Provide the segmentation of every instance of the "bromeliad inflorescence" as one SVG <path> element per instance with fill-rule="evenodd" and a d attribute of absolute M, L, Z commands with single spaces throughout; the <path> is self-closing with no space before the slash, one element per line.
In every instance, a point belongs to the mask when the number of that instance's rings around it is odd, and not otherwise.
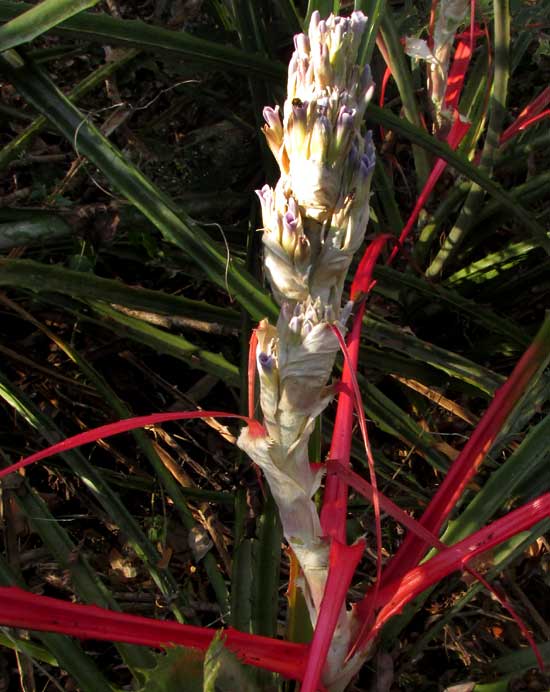
<path fill-rule="evenodd" d="M 266 139 L 278 162 L 281 176 L 274 190 L 265 185 L 258 193 L 262 208 L 266 272 L 281 311 L 276 327 L 263 320 L 257 330 L 256 361 L 260 384 L 260 402 L 267 434 L 258 436 L 245 427 L 237 443 L 262 468 L 278 507 L 285 536 L 299 562 L 303 575 L 303 590 L 314 625 L 318 615 L 328 574 L 329 544 L 323 537 L 319 517 L 312 498 L 320 486 L 322 472 L 311 469 L 307 446 L 317 417 L 334 396 L 329 381 L 339 344 L 332 326 L 343 332 L 352 304 L 341 305 L 344 282 L 351 260 L 364 238 L 369 215 L 369 192 L 375 157 L 370 131 L 364 135 L 360 127 L 374 87 L 369 67 L 360 68 L 356 60 L 367 19 L 361 12 L 354 12 L 349 19 L 331 15 L 325 22 L 314 12 L 308 33 L 295 36 L 295 50 L 289 66 L 288 91 L 282 115 L 278 108 L 264 108 Z M 344 607 L 325 669 L 326 684 L 341 670 L 351 639 L 351 624 Z"/>

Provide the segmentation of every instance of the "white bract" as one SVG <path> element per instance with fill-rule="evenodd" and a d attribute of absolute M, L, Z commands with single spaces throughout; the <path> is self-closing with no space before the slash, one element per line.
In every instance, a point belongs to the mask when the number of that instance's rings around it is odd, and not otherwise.
<path fill-rule="evenodd" d="M 295 36 L 295 50 L 289 65 L 288 91 L 282 112 L 277 107 L 264 109 L 266 139 L 279 164 L 281 176 L 274 190 L 267 185 L 257 192 L 262 209 L 265 270 L 281 310 L 276 327 L 263 320 L 257 330 L 256 364 L 260 383 L 260 402 L 266 435 L 259 435 L 245 427 L 237 443 L 263 471 L 277 505 L 285 537 L 299 561 L 303 577 L 301 581 L 313 624 L 317 620 L 328 572 L 329 543 L 323 536 L 313 497 L 322 482 L 322 471 L 312 470 L 307 447 L 317 418 L 334 395 L 329 380 L 339 345 L 333 327 L 343 332 L 352 305 L 341 306 L 344 280 L 353 256 L 363 242 L 369 217 L 370 182 L 376 159 L 370 132 L 362 134 L 362 121 L 374 88 L 369 69 L 357 66 L 358 51 L 367 21 L 362 12 L 353 12 L 350 18 L 331 16 L 325 21 L 314 11 L 308 33 Z M 328 686 L 341 672 L 352 635 L 351 618 L 343 609 L 325 667 L 324 680 Z"/>

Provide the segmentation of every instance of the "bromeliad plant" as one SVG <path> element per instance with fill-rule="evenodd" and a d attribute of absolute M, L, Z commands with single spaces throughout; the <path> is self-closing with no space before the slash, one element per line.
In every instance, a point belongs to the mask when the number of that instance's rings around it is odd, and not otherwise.
<path fill-rule="evenodd" d="M 365 662 L 374 656 L 381 632 L 413 600 L 454 571 L 465 570 L 487 588 L 492 588 L 476 569 L 477 558 L 550 516 L 550 493 L 543 494 L 484 527 L 496 509 L 488 503 L 465 532 L 441 532 L 521 398 L 550 362 L 550 320 L 546 321 L 495 397 L 417 521 L 378 490 L 358 379 L 361 331 L 365 321 L 366 300 L 375 285 L 375 265 L 388 249 L 388 265 L 397 256 L 446 163 L 438 159 L 399 238 L 382 231 L 370 238 L 352 281 L 349 301 L 342 303 L 347 272 L 365 237 L 375 156 L 372 136 L 362 124 L 374 89 L 370 68 L 360 65 L 370 29 L 367 18 L 358 10 L 346 18 L 330 15 L 325 21 L 315 10 L 307 34 L 297 34 L 288 75 L 287 96 L 282 110 L 266 106 L 264 134 L 281 172 L 275 188 L 264 186 L 258 193 L 262 209 L 265 270 L 280 312 L 275 324 L 264 318 L 254 331 L 250 349 L 249 416 L 239 416 L 218 411 L 174 412 L 125 419 L 69 438 L 0 471 L 0 479 L 32 463 L 118 433 L 168 421 L 197 418 L 242 418 L 245 423 L 237 444 L 262 471 L 275 503 L 298 577 L 289 589 L 301 589 L 314 631 L 310 644 L 300 644 L 229 629 L 223 631 L 224 645 L 245 663 L 301 682 L 301 692 L 344 691 Z M 0 625 L 159 648 L 181 645 L 205 652 L 214 644 L 215 630 L 119 613 L 106 607 L 79 605 L 33 594 L 13 586 L 0 588 Z M 349 607 L 348 592 L 371 535 L 347 545 L 347 500 L 349 487 L 374 505 L 377 570 L 363 597 Z M 446 15 L 449 3 L 442 5 L 436 31 L 430 80 L 439 126 L 447 113 L 441 104 L 457 106 L 462 83 L 446 101 L 452 40 L 464 14 Z M 14 51 L 6 56 L 5 72 L 38 105 L 46 82 Z M 330 451 L 326 463 L 310 455 L 310 443 L 317 419 L 336 395 L 338 403 Z M 381 512 L 403 525 L 407 536 L 389 562 L 382 564 Z M 370 473 L 369 482 L 351 470 L 352 431 L 358 420 Z M 263 306 L 257 295 L 249 294 L 246 274 L 229 281 L 242 302 L 258 313 Z M 457 148 L 469 128 L 455 113 L 446 139 L 451 149 Z M 181 228 L 181 219 L 166 207 L 162 222 L 176 238 Z M 535 649 L 534 640 L 505 597 L 495 592 Z M 345 355 L 341 378 L 336 384 L 330 381 L 338 349 Z M 86 153 L 91 156 L 93 137 L 101 137 L 91 125 L 79 122 L 77 130 L 89 135 Z M 60 112 L 70 115 L 59 123 L 69 131 L 71 112 L 60 99 Z M 259 378 L 259 416 L 254 405 L 254 379 Z M 215 275 L 218 258 L 212 249 L 207 267 Z M 103 168 L 121 164 L 111 150 Z M 92 492 L 102 494 L 96 478 L 86 479 Z M 83 675 L 84 688 L 94 689 L 93 674 Z M 129 665 L 136 667 L 131 651 L 121 649 Z M 150 184 L 140 202 L 147 209 L 145 197 L 155 192 Z M 346 343 L 346 325 L 352 320 Z M 167 583 L 157 574 L 159 586 Z M 320 513 L 316 499 L 321 494 Z"/>

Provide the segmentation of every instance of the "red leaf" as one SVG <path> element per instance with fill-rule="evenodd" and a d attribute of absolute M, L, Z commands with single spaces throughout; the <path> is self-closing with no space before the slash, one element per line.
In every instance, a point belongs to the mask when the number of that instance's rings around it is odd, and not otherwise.
<path fill-rule="evenodd" d="M 540 120 L 550 115 L 550 110 L 542 111 L 547 107 L 550 102 L 550 86 L 544 89 L 534 100 L 527 105 L 516 119 L 513 124 L 508 127 L 501 135 L 500 142 L 502 144 L 509 140 L 521 131 L 526 129 Z"/>
<path fill-rule="evenodd" d="M 347 342 L 349 357 L 344 364 L 335 422 L 330 451 L 330 458 L 338 461 L 345 466 L 349 465 L 352 435 L 354 403 L 352 393 L 352 371 L 356 371 L 359 355 L 360 335 L 365 307 L 365 301 L 361 301 Z M 341 543 L 345 543 L 345 527 L 347 508 L 347 486 L 334 476 L 327 478 L 321 514 L 321 523 L 324 534 L 338 539 Z M 367 294 L 373 285 L 372 276 L 375 264 L 386 243 L 394 239 L 390 234 L 383 234 L 369 244 L 360 263 L 352 284 L 351 295 L 353 300 L 360 299 Z"/>
<path fill-rule="evenodd" d="M 89 605 L 79 605 L 44 596 L 30 593 L 16 587 L 0 587 L 0 623 L 4 626 L 66 634 L 82 639 L 93 639 L 122 642 L 160 648 L 176 645 L 189 646 L 205 651 L 216 634 L 215 630 L 167 621 L 158 621 L 145 617 L 120 613 Z M 303 644 L 292 643 L 242 632 L 230 628 L 224 631 L 225 645 L 247 664 L 274 672 L 293 679 L 299 679 L 303 677 L 308 647 Z"/>
<path fill-rule="evenodd" d="M 121 433 L 151 425 L 176 420 L 200 418 L 234 418 L 246 421 L 255 435 L 265 434 L 264 428 L 258 421 L 241 415 L 217 411 L 186 411 L 184 412 L 172 412 L 158 413 L 135 417 L 118 421 L 94 428 L 65 439 L 45 449 L 33 454 L 6 468 L 0 470 L 0 479 L 34 462 L 74 449 L 83 445 Z"/>
<path fill-rule="evenodd" d="M 380 505 L 384 511 L 416 535 L 424 539 L 427 544 L 440 550 L 446 550 L 448 546 L 444 544 L 434 535 L 429 532 L 418 522 L 378 491 Z M 356 607 L 358 619 L 362 624 L 356 636 L 355 641 L 348 654 L 348 658 L 352 657 L 356 651 L 364 649 L 369 638 L 368 629 L 370 622 L 370 614 L 377 599 L 377 591 L 374 587 Z M 464 569 L 468 572 L 496 597 L 499 602 L 510 614 L 529 643 L 539 661 L 540 653 L 534 641 L 525 624 L 504 595 L 500 593 L 475 570 L 466 564 Z M 371 501 L 374 495 L 372 486 L 360 476 L 349 469 L 344 469 L 336 463 L 330 461 L 327 467 L 327 473 L 336 473 L 358 492 Z"/>
<path fill-rule="evenodd" d="M 426 562 L 389 583 L 385 583 L 379 591 L 376 607 L 380 609 L 375 624 L 368 635 L 367 642 L 374 638 L 389 619 L 400 612 L 407 603 L 431 586 L 455 571 L 464 568 L 469 561 L 521 532 L 530 528 L 540 521 L 550 516 L 550 493 L 546 493 L 504 516 L 465 539 L 439 553 Z"/>
<path fill-rule="evenodd" d="M 368 463 L 369 473 L 371 481 L 370 486 L 372 490 L 372 500 L 374 511 L 376 539 L 376 552 L 377 556 L 376 567 L 376 576 L 374 590 L 376 595 L 381 580 L 382 568 L 382 536 L 379 494 L 376 481 L 375 464 L 370 443 L 366 421 L 362 402 L 362 398 L 355 374 L 354 366 L 342 335 L 336 327 L 333 327 L 333 331 L 337 337 L 344 356 L 349 373 L 355 407 L 358 416 L 360 428 Z M 365 615 L 363 625 L 364 629 L 370 625 L 372 613 L 368 611 Z"/>
<path fill-rule="evenodd" d="M 466 75 L 470 62 L 472 54 L 472 49 L 469 38 L 466 40 L 460 40 L 457 45 L 455 51 L 452 65 L 448 75 L 446 92 L 444 99 L 445 108 L 455 111 L 458 106 Z"/>
<path fill-rule="evenodd" d="M 382 109 L 384 106 L 386 89 L 390 78 L 393 75 L 389 66 L 385 69 L 380 89 L 379 104 Z M 384 140 L 385 138 L 385 132 L 384 128 L 380 125 L 380 131 L 381 139 Z"/>
<path fill-rule="evenodd" d="M 249 345 L 248 364 L 248 414 L 250 419 L 254 418 L 255 410 L 255 390 L 256 364 L 256 352 L 258 341 L 256 329 L 253 329 L 251 336 Z"/>

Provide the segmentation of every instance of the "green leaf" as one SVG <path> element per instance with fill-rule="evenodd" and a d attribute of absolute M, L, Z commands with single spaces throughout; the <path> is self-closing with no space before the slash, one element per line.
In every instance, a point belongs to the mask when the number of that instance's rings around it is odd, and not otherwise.
<path fill-rule="evenodd" d="M 429 136 L 424 130 L 397 116 L 386 109 L 382 109 L 371 102 L 367 110 L 367 118 L 372 122 L 399 133 L 413 143 L 442 158 L 458 171 L 477 184 L 497 200 L 521 222 L 540 246 L 550 253 L 550 239 L 546 230 L 514 197 L 511 193 L 505 191 L 502 187 L 469 161 L 463 154 L 454 151 L 446 144 L 434 137 Z"/>
<path fill-rule="evenodd" d="M 218 323 L 232 329 L 239 329 L 240 317 L 236 311 L 211 305 L 205 301 L 199 301 L 168 294 L 158 290 L 150 290 L 135 286 L 128 286 L 116 280 L 102 278 L 90 273 L 84 273 L 67 269 L 59 265 L 47 265 L 31 260 L 7 259 L 0 258 L 0 286 L 10 286 L 26 289 L 40 294 L 47 293 L 56 293 L 88 300 L 96 300 L 111 304 L 116 304 L 142 311 L 148 311 L 163 315 L 179 316 L 212 324 Z M 211 332 L 217 334 L 217 329 L 213 325 Z"/>
<path fill-rule="evenodd" d="M 489 254 L 482 258 L 464 267 L 453 274 L 445 281 L 445 285 L 462 287 L 464 285 L 479 285 L 499 276 L 505 271 L 510 268 L 525 260 L 525 256 L 532 252 L 537 247 L 533 243 L 525 242 L 520 242 L 509 244 L 500 250 Z"/>
<path fill-rule="evenodd" d="M 183 31 L 172 31 L 138 21 L 117 19 L 101 13 L 85 13 L 72 17 L 54 28 L 55 33 L 59 33 L 63 36 L 74 36 L 79 39 L 96 41 L 101 44 L 119 45 L 157 52 L 171 52 L 182 58 L 217 68 L 228 69 L 270 78 L 276 81 L 284 80 L 286 70 L 285 66 L 260 55 L 249 54 L 232 46 L 227 46 L 193 36 Z M 21 10 L 33 8 L 31 4 L 0 0 L 0 21 L 8 21 L 18 14 Z"/>
<path fill-rule="evenodd" d="M 204 681 L 203 692 L 253 692 L 258 691 L 251 681 L 247 670 L 239 661 L 236 655 L 225 648 L 222 631 L 217 633 L 205 655 L 204 666 Z"/>
<path fill-rule="evenodd" d="M 228 290 L 255 319 L 276 315 L 275 305 L 249 273 L 234 264 L 231 259 L 222 253 L 204 230 L 190 218 L 184 215 L 157 187 L 120 153 L 70 102 L 38 67 L 27 63 L 19 67 L 13 67 L 4 62 L 4 70 L 18 91 L 54 124 L 81 155 L 85 156 L 99 168 L 112 185 L 140 210 L 161 232 L 166 240 L 178 246 L 197 264 L 208 278 Z"/>
<path fill-rule="evenodd" d="M 68 97 L 71 101 L 76 101 L 100 84 L 120 68 L 127 64 L 140 52 L 130 48 L 123 54 L 99 67 L 88 75 L 69 92 Z M 39 116 L 26 128 L 0 150 L 0 170 L 5 169 L 11 161 L 15 160 L 30 144 L 35 136 L 43 130 L 49 121 L 43 116 Z"/>
<path fill-rule="evenodd" d="M 539 475 L 544 474 L 550 459 L 550 417 L 549 415 L 530 431 L 516 451 L 496 470 L 492 472 L 488 480 L 456 520 L 451 521 L 441 540 L 448 544 L 453 544 L 477 530 L 487 522 L 506 502 L 511 497 L 517 494 L 517 489 L 523 486 L 527 489 L 531 480 L 535 481 Z"/>
<path fill-rule="evenodd" d="M 304 21 L 304 26 L 307 31 L 312 15 L 314 11 L 319 11 L 321 18 L 326 19 L 329 15 L 334 9 L 335 0 L 309 0 L 306 13 L 306 17 Z M 336 14 L 338 11 L 336 9 Z"/>
<path fill-rule="evenodd" d="M 4 51 L 30 41 L 57 25 L 84 10 L 97 4 L 98 0 L 44 0 L 16 17 L 7 23 L 0 27 L 0 51 Z"/>
<path fill-rule="evenodd" d="M 533 652 L 530 648 L 526 648 L 509 655 L 503 657 L 497 660 L 493 665 L 496 670 L 502 673 L 509 673 L 516 674 L 527 669 L 537 667 L 537 662 Z M 540 652 L 545 662 L 550 662 L 550 642 L 542 642 L 538 644 Z M 548 529 L 548 521 L 547 523 L 547 531 Z"/>
<path fill-rule="evenodd" d="M 269 492 L 261 515 L 258 520 L 258 540 L 252 543 L 254 571 L 253 576 L 252 611 L 252 629 L 253 633 L 265 636 L 275 636 L 277 631 L 278 600 L 280 580 L 281 546 L 283 537 L 276 504 Z"/>
<path fill-rule="evenodd" d="M 203 653 L 199 650 L 188 647 L 175 646 L 167 649 L 165 653 L 157 656 L 158 664 L 155 668 L 144 670 L 145 683 L 138 692 L 189 692 L 203 692 Z"/>
<path fill-rule="evenodd" d="M 11 223 L 4 223 L 0 224 L 0 250 L 6 250 L 11 248 L 43 242 L 69 235 L 71 231 L 70 227 L 61 218 L 49 215 L 45 215 L 41 220 L 33 219 Z"/>
<path fill-rule="evenodd" d="M 206 371 L 225 381 L 229 384 L 238 385 L 240 381 L 238 368 L 227 361 L 223 355 L 214 353 L 196 346 L 181 336 L 166 332 L 144 321 L 118 311 L 102 303 L 91 301 L 87 302 L 93 310 L 107 319 L 106 325 L 119 334 L 129 336 L 142 343 L 146 344 L 158 352 L 168 354 L 183 361 L 191 367 Z"/>
<path fill-rule="evenodd" d="M 497 374 L 460 355 L 420 339 L 409 332 L 383 320 L 370 316 L 365 319 L 365 333 L 368 339 L 374 342 L 384 349 L 390 348 L 406 354 L 420 361 L 425 362 L 455 378 L 474 386 L 488 395 L 492 395 L 497 388 L 504 382 L 504 378 Z"/>
<path fill-rule="evenodd" d="M 509 319 L 498 316 L 488 308 L 462 296 L 457 292 L 443 286 L 430 283 L 423 279 L 415 277 L 410 274 L 405 274 L 389 267 L 377 266 L 374 271 L 374 275 L 380 285 L 378 289 L 392 289 L 396 288 L 417 291 L 422 295 L 435 302 L 439 302 L 457 311 L 467 315 L 473 322 L 516 343 L 519 347 L 524 348 L 529 342 L 529 334 Z"/>
<path fill-rule="evenodd" d="M 385 45 L 389 67 L 398 89 L 401 99 L 406 120 L 418 130 L 424 132 L 428 136 L 422 128 L 420 114 L 414 91 L 412 75 L 406 58 L 392 13 L 388 10 L 383 13 L 380 25 L 380 33 Z M 422 147 L 413 146 L 413 154 L 417 178 L 417 185 L 419 192 L 430 174 L 430 162 Z"/>
<path fill-rule="evenodd" d="M 383 18 L 386 8 L 385 0 L 355 0 L 354 6 L 356 10 L 362 10 L 369 20 L 366 29 L 359 51 L 359 62 L 362 66 L 371 62 L 373 52 L 380 24 Z"/>

